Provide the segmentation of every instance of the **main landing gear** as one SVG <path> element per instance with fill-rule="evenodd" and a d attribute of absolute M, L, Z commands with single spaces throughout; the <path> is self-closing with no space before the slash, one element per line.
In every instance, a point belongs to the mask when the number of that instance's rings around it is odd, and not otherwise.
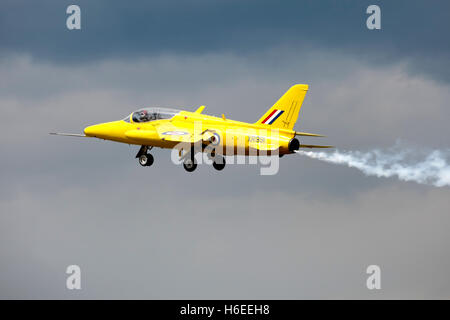
<path fill-rule="evenodd" d="M 192 147 L 190 151 L 189 151 L 183 155 L 183 150 L 180 150 L 180 158 L 183 162 L 183 166 L 186 171 L 189 172 L 193 172 L 197 167 L 197 163 L 195 159 L 195 151 L 193 147 Z"/>
<path fill-rule="evenodd" d="M 153 164 L 154 160 L 153 156 L 149 153 L 147 152 L 153 148 L 154 147 L 142 146 L 141 147 L 139 151 L 136 156 L 138 159 L 140 165 L 145 167 L 146 166 L 150 166 Z"/>
<path fill-rule="evenodd" d="M 208 152 L 207 155 L 209 159 L 213 161 L 213 166 L 216 170 L 220 171 L 224 169 L 226 162 L 225 163 L 225 158 L 221 155 L 216 153 L 214 149 L 212 149 L 211 152 Z"/>
<path fill-rule="evenodd" d="M 216 155 L 214 158 L 213 163 L 213 167 L 217 170 L 219 171 L 223 170 L 226 164 L 225 159 L 224 157 L 220 155 Z"/>
<path fill-rule="evenodd" d="M 196 161 L 194 157 L 187 157 L 183 162 L 183 166 L 185 170 L 189 172 L 193 172 L 197 167 L 197 165 Z"/>
<path fill-rule="evenodd" d="M 190 151 L 182 157 L 183 161 L 183 166 L 185 170 L 189 172 L 193 172 L 197 167 L 197 163 L 195 159 L 195 153 L 193 149 L 190 150 L 192 151 Z M 213 166 L 217 171 L 223 170 L 226 164 L 225 159 L 222 155 L 216 154 L 213 152 L 207 156 L 212 160 L 213 160 Z"/>

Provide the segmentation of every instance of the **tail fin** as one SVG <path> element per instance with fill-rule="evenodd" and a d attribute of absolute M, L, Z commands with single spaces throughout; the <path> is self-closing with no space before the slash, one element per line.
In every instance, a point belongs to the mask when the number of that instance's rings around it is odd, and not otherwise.
<path fill-rule="evenodd" d="M 264 124 L 271 125 L 278 128 L 288 129 L 292 130 L 297 120 L 299 112 L 305 96 L 308 89 L 308 85 L 304 84 L 298 84 L 293 86 L 270 108 L 255 124 Z"/>

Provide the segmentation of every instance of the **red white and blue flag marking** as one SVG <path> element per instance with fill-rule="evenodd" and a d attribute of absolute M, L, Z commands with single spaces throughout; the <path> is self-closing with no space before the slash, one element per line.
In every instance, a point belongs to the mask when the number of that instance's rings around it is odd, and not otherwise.
<path fill-rule="evenodd" d="M 273 123 L 284 111 L 282 110 L 275 109 L 261 122 L 264 124 L 269 124 L 269 125 Z"/>

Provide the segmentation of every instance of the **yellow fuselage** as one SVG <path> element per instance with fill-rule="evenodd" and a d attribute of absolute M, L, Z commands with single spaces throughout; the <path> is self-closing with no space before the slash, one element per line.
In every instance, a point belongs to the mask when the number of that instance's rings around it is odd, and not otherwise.
<path fill-rule="evenodd" d="M 177 148 L 181 140 L 174 139 L 172 136 L 163 134 L 172 133 L 171 128 L 176 128 L 173 133 L 185 132 L 184 143 L 191 137 L 204 137 L 213 132 L 220 137 L 219 152 L 225 155 L 240 154 L 251 155 L 255 149 L 258 153 L 264 151 L 269 153 L 276 150 L 280 155 L 292 153 L 289 149 L 289 143 L 295 136 L 295 131 L 287 129 L 274 128 L 269 125 L 247 123 L 193 112 L 181 111 L 172 118 L 145 122 L 134 122 L 131 116 L 127 119 L 99 124 L 87 127 L 84 131 L 86 136 L 130 144 L 150 146 L 165 148 Z"/>

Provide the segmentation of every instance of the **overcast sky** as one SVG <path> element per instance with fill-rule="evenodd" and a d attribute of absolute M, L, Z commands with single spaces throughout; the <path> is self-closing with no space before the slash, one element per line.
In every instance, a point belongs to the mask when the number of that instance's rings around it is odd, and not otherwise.
<path fill-rule="evenodd" d="M 49 136 L 48 131 L 81 132 L 87 125 L 120 119 L 142 106 L 160 105 L 191 110 L 206 104 L 205 113 L 250 122 L 256 121 L 294 83 L 310 84 L 296 127 L 298 131 L 324 133 L 328 138 L 304 138 L 301 142 L 337 145 L 339 150 L 369 150 L 403 145 L 422 153 L 434 149 L 449 150 L 450 82 L 450 6 L 448 1 L 172 1 L 106 1 L 5 1 L 0 3 L 0 174 L 0 298 L 263 298 L 267 299 L 330 298 L 450 298 L 449 187 L 440 188 L 366 176 L 358 171 L 294 155 L 281 158 L 279 173 L 273 176 L 260 176 L 258 165 L 229 165 L 220 173 L 205 164 L 190 174 L 171 162 L 168 150 L 154 149 L 155 164 L 150 168 L 141 168 L 134 157 L 139 147 L 97 140 Z M 82 290 L 69 292 L 65 286 L 67 265 L 78 264 L 82 271 Z M 366 266 L 374 264 L 382 267 L 382 290 L 369 291 L 366 287 Z M 66 7 L 74 2 L 81 7 L 82 29 L 70 31 L 66 28 Z M 365 9 L 372 3 L 381 6 L 381 30 L 367 30 Z"/>

